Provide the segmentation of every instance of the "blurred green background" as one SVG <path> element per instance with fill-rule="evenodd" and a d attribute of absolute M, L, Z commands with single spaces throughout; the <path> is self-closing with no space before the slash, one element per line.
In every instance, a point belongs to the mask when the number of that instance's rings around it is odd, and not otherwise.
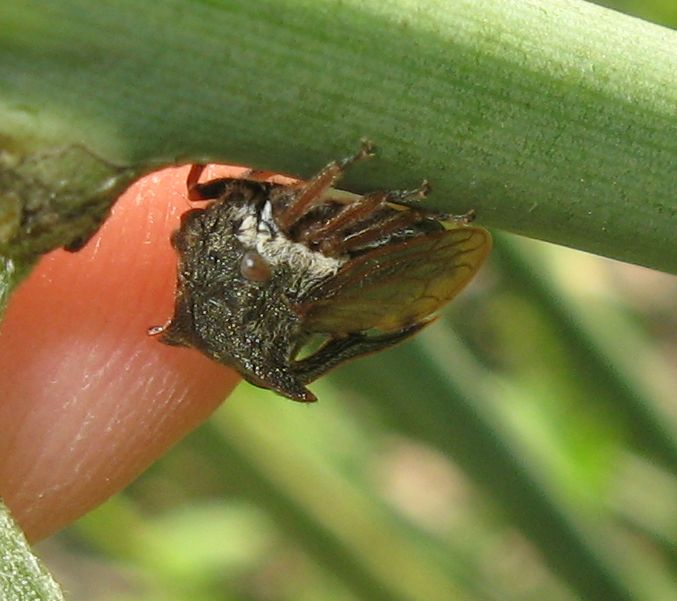
<path fill-rule="evenodd" d="M 36 549 L 73 601 L 174 601 L 401 600 L 554 601 L 630 599 L 664 601 L 677 598 L 677 376 L 677 280 L 672 276 L 537 242 L 498 235 L 492 259 L 474 283 L 420 337 L 393 350 L 343 367 L 313 386 L 321 403 L 306 407 L 243 384 L 211 420 L 188 437 L 121 494 Z M 610 0 L 599 3 L 671 26 L 677 26 L 677 2 Z"/>

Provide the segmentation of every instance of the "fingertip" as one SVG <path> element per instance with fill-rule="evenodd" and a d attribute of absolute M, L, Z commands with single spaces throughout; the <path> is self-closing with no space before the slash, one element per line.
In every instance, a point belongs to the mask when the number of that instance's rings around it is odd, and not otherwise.
<path fill-rule="evenodd" d="M 238 382 L 236 373 L 209 360 L 193 350 L 167 346 L 147 334 L 148 328 L 165 322 L 172 314 L 176 258 L 169 241 L 182 213 L 190 208 L 185 193 L 187 167 L 156 172 L 135 184 L 120 198 L 100 232 L 78 254 L 57 250 L 44 257 L 29 278 L 15 291 L 7 311 L 0 336 L 0 380 L 3 389 L 0 410 L 0 492 L 18 521 L 32 539 L 43 537 L 78 517 L 127 484 L 177 440 L 206 418 Z"/>

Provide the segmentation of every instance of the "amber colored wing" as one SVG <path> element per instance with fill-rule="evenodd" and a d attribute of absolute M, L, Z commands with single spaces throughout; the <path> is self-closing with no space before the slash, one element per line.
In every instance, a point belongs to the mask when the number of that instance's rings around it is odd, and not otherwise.
<path fill-rule="evenodd" d="M 482 228 L 464 226 L 418 236 L 399 243 L 388 244 L 373 250 L 344 264 L 335 276 L 315 289 L 299 308 L 307 331 L 340 334 L 377 328 L 384 331 L 393 331 L 423 320 L 443 306 L 462 290 L 479 269 L 488 255 L 491 247 L 490 233 Z"/>

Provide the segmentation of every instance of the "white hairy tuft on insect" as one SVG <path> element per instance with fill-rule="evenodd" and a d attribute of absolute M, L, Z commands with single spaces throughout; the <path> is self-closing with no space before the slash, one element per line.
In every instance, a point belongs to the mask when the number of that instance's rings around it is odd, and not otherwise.
<path fill-rule="evenodd" d="M 249 210 L 243 217 L 236 236 L 240 243 L 247 249 L 254 249 L 268 262 L 272 269 L 283 264 L 290 266 L 292 273 L 297 274 L 296 281 L 290 284 L 291 288 L 302 286 L 297 292 L 303 292 L 310 288 L 318 282 L 335 275 L 339 269 L 348 259 L 340 257 L 328 257 L 318 251 L 313 251 L 304 244 L 290 240 L 278 227 L 272 213 L 272 206 L 270 202 L 265 202 L 259 214 L 255 210 Z"/>

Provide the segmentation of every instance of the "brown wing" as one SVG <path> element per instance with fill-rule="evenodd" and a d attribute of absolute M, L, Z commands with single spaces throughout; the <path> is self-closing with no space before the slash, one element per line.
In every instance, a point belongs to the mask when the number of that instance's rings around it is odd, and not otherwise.
<path fill-rule="evenodd" d="M 488 256 L 491 246 L 491 235 L 483 228 L 462 226 L 418 236 L 399 243 L 387 244 L 354 259 L 343 265 L 336 275 L 315 289 L 299 308 L 307 331 L 339 334 L 362 331 L 375 328 L 385 331 L 394 331 L 425 319 L 452 299 L 469 282 Z"/>

